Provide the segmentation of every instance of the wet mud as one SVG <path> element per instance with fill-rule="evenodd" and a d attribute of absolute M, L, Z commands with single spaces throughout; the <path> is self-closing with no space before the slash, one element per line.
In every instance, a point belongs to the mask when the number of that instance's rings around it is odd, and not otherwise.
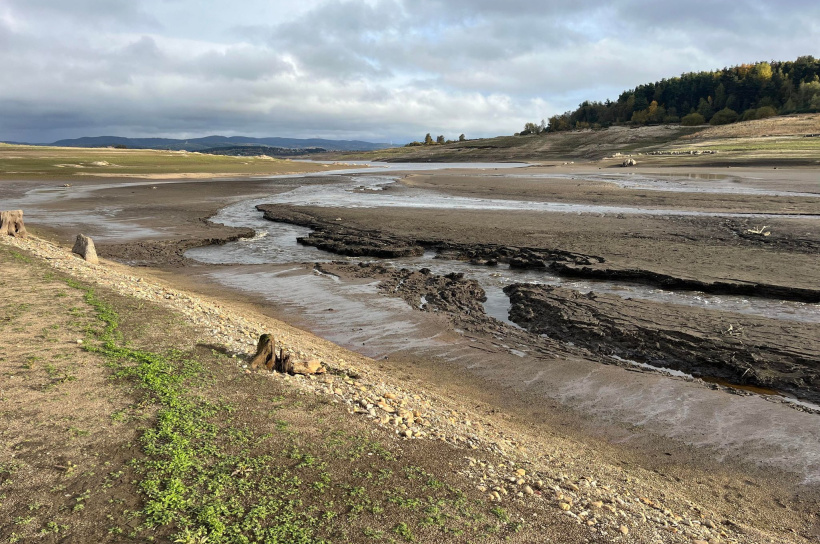
<path fill-rule="evenodd" d="M 100 256 L 134 266 L 158 266 L 176 268 L 190 265 L 195 262 L 185 256 L 185 252 L 193 248 L 204 247 L 215 245 L 219 246 L 242 239 L 251 238 L 255 235 L 254 229 L 238 227 L 229 227 L 212 223 L 204 220 L 202 231 L 195 236 L 152 240 L 142 240 L 120 243 L 103 243 L 97 244 L 97 249 Z"/>
<path fill-rule="evenodd" d="M 450 241 L 430 239 L 417 239 L 387 234 L 375 230 L 352 227 L 325 220 L 286 205 L 257 205 L 257 210 L 262 211 L 268 220 L 312 228 L 310 235 L 298 239 L 299 243 L 346 256 L 392 258 L 421 255 L 425 249 L 435 251 L 442 256 L 492 266 L 502 262 L 519 269 L 548 269 L 562 277 L 628 282 L 654 286 L 671 290 L 700 291 L 705 293 L 761 297 L 810 303 L 820 303 L 820 289 L 814 289 L 728 279 L 716 281 L 710 281 L 674 276 L 644 269 L 620 267 L 609 263 L 603 257 L 552 248 L 522 247 L 475 243 L 461 244 Z M 785 242 L 786 236 L 780 235 L 781 243 L 801 246 L 800 242 Z M 734 227 L 741 230 L 741 225 Z"/>
<path fill-rule="evenodd" d="M 755 386 L 784 392 L 814 403 L 820 401 L 820 329 L 816 324 L 788 323 L 776 320 L 697 308 L 628 299 L 592 292 L 585 294 L 562 288 L 516 284 L 504 288 L 511 300 L 510 320 L 533 333 L 562 339 L 601 355 L 613 356 L 677 370 L 696 376 L 721 379 L 734 384 Z"/>

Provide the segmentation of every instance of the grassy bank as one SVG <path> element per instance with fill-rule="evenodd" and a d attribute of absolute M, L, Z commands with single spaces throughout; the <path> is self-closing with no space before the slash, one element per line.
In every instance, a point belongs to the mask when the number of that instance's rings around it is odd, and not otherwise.
<path fill-rule="evenodd" d="M 820 138 L 805 136 L 820 133 L 820 113 L 779 117 L 736 123 L 731 125 L 686 127 L 679 125 L 664 125 L 635 127 L 618 126 L 597 130 L 584 130 L 521 136 L 502 136 L 447 144 L 396 148 L 362 153 L 341 153 L 323 154 L 322 158 L 396 161 L 403 162 L 492 162 L 513 161 L 554 162 L 603 160 L 605 166 L 619 165 L 623 157 L 605 160 L 617 154 L 635 156 L 642 165 L 675 166 L 708 166 L 712 164 L 734 163 L 764 164 L 768 162 L 799 165 L 820 164 Z M 720 151 L 720 155 L 645 155 L 654 152 L 704 149 Z"/>

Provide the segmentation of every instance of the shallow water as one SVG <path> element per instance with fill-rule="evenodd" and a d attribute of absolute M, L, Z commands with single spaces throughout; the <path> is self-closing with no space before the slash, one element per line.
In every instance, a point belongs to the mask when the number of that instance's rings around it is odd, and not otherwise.
<path fill-rule="evenodd" d="M 440 275 L 456 272 L 464 273 L 466 277 L 477 280 L 488 295 L 485 311 L 491 316 L 511 324 L 506 314 L 510 301 L 503 292 L 503 287 L 515 283 L 545 284 L 569 288 L 586 293 L 591 291 L 647 300 L 727 311 L 793 321 L 820 323 L 820 305 L 768 299 L 689 292 L 667 291 L 637 284 L 567 279 L 543 270 L 514 270 L 505 265 L 487 267 L 449 259 L 434 259 L 431 252 L 423 256 L 384 260 L 398 267 L 419 268 L 426 267 Z M 308 228 L 265 220 L 262 213 L 254 209 L 257 204 L 286 203 L 293 205 L 314 205 L 318 202 L 340 202 L 342 193 L 350 200 L 371 200 L 372 193 L 355 192 L 355 188 L 363 186 L 374 188 L 393 184 L 393 178 L 376 176 L 374 178 L 354 178 L 349 182 L 330 185 L 313 185 L 296 187 L 291 191 L 254 200 L 240 202 L 224 208 L 210 220 L 230 226 L 252 228 L 258 233 L 256 237 L 219 246 L 196 248 L 185 253 L 187 257 L 209 264 L 283 264 L 297 262 L 323 262 L 339 260 L 340 256 L 311 247 L 298 244 L 295 240 L 311 233 Z M 419 205 L 431 200 L 425 197 Z"/>
<path fill-rule="evenodd" d="M 391 175 L 371 175 L 343 177 L 349 181 L 326 185 L 304 185 L 283 193 L 268 198 L 266 203 L 305 206 L 344 208 L 387 208 L 391 207 L 437 209 L 504 211 L 525 211 L 585 214 L 613 214 L 747 218 L 804 218 L 806 215 L 790 214 L 737 213 L 708 212 L 689 210 L 650 208 L 635 206 L 620 206 L 554 202 L 545 202 L 453 196 L 437 193 L 433 191 L 404 187 L 396 184 L 397 178 Z"/>
<path fill-rule="evenodd" d="M 675 173 L 663 174 L 656 173 L 650 174 L 627 172 L 627 173 L 575 174 L 557 174 L 553 173 L 535 174 L 504 174 L 503 177 L 567 180 L 584 180 L 611 183 L 623 188 L 670 192 L 720 194 L 754 195 L 771 196 L 820 198 L 820 181 L 815 192 L 782 191 L 757 186 L 764 181 L 729 175 L 696 173 L 688 174 Z"/>

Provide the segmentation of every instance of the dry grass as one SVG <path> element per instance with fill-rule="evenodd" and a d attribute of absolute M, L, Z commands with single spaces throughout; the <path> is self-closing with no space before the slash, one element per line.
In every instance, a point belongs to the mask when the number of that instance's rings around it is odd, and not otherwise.
<path fill-rule="evenodd" d="M 99 148 L 72 148 L 25 146 L 0 144 L 0 179 L 64 179 L 68 177 L 87 175 L 114 177 L 122 176 L 133 177 L 179 177 L 254 176 L 323 171 L 333 167 L 266 157 L 242 157 L 222 156 L 174 151 Z"/>

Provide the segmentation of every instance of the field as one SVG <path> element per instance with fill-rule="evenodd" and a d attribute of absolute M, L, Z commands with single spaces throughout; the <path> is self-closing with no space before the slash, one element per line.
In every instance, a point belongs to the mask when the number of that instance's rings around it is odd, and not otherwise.
<path fill-rule="evenodd" d="M 30 239 L 0 239 L 0 416 L 0 542 L 297 542 L 514 542 L 808 544 L 820 538 L 820 458 L 818 342 L 818 176 L 820 114 L 711 127 L 658 126 L 492 139 L 324 157 L 399 161 L 527 161 L 535 164 L 514 171 L 488 167 L 311 176 L 346 165 L 161 151 L 0 146 L 0 192 L 25 213 Z M 328 373 L 303 377 L 249 369 L 247 364 L 261 333 L 270 333 L 297 358 L 321 360 Z M 78 232 L 94 237 L 102 263 L 91 266 L 69 251 Z M 260 260 L 197 261 L 185 251 L 202 246 L 224 255 L 264 257 Z M 501 318 L 480 299 L 495 286 L 505 288 Z M 233 223 L 220 224 L 213 215 L 232 204 Z M 268 259 L 284 248 L 288 261 Z M 317 257 L 313 245 L 335 252 Z M 620 168 L 627 155 L 639 164 Z"/>
<path fill-rule="evenodd" d="M 13 180 L 81 179 L 85 177 L 163 177 L 257 176 L 320 171 L 331 168 L 266 157 L 232 157 L 175 151 L 68 148 L 25 146 L 0 144 L 0 179 Z"/>

